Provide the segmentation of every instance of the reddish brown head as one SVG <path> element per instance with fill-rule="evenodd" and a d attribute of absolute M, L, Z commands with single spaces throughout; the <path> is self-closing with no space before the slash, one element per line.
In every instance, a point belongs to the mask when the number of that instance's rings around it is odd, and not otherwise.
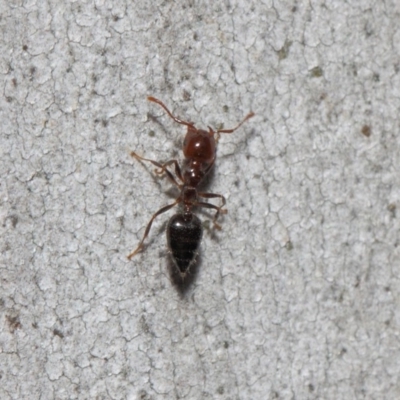
<path fill-rule="evenodd" d="M 183 143 L 183 152 L 185 157 L 192 160 L 207 164 L 211 164 L 214 162 L 216 151 L 216 142 L 214 137 L 214 133 L 210 128 L 209 132 L 202 130 L 198 130 L 194 127 L 189 126 L 186 136 Z"/>

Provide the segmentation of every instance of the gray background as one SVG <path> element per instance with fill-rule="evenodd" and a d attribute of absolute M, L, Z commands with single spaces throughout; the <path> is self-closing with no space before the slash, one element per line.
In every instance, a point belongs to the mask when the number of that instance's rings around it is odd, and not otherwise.
<path fill-rule="evenodd" d="M 56 1 L 1 2 L 0 7 L 1 52 L 0 233 L 0 399 L 400 399 L 400 323 L 399 214 L 400 6 L 398 1 L 223 1 L 219 2 L 127 1 L 62 2 Z M 146 101 L 147 94 L 160 98 L 178 115 L 203 127 L 232 127 L 252 109 L 257 115 L 234 134 L 221 137 L 216 168 L 208 189 L 226 196 L 229 212 L 221 221 L 224 230 L 215 234 L 206 229 L 197 276 L 184 294 L 171 282 L 164 230 L 172 211 L 157 220 L 148 239 L 146 251 L 128 262 L 126 255 L 136 247 L 152 214 L 176 195 L 167 180 L 154 178 L 153 168 L 131 159 L 130 151 L 161 161 L 182 157 L 181 147 L 185 129 L 168 118 L 159 106 Z M 210 217 L 198 213 L 204 222 Z"/>

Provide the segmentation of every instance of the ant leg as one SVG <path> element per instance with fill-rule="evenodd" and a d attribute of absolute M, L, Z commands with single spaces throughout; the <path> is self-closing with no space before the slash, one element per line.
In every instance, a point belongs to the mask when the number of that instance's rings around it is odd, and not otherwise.
<path fill-rule="evenodd" d="M 219 194 L 209 193 L 198 193 L 198 196 L 201 197 L 210 199 L 211 198 L 217 198 L 221 199 L 221 203 L 222 203 L 220 207 L 217 208 L 221 209 L 222 214 L 223 213 L 227 213 L 227 210 L 222 210 L 222 209 L 226 203 L 226 200 L 224 196 Z"/>
<path fill-rule="evenodd" d="M 213 204 L 204 202 L 198 202 L 194 205 L 202 207 L 216 210 L 215 217 L 214 215 L 213 221 L 214 227 L 219 230 L 221 230 L 221 226 L 216 222 L 218 218 L 220 213 L 222 214 L 226 214 L 227 210 L 223 208 L 226 203 L 226 201 L 225 197 L 219 194 L 209 193 L 199 193 L 198 195 L 199 197 L 208 198 L 220 198 L 222 202 L 221 206 L 217 206 Z"/>
<path fill-rule="evenodd" d="M 143 243 L 146 238 L 148 235 L 151 228 L 153 222 L 156 217 L 174 207 L 177 203 L 181 202 L 180 201 L 179 197 L 175 202 L 162 208 L 155 213 L 150 220 L 147 226 L 144 234 L 143 237 L 138 246 L 134 251 L 127 256 L 129 260 L 133 257 L 143 249 Z"/>
<path fill-rule="evenodd" d="M 157 167 L 160 168 L 155 170 L 156 175 L 161 175 L 165 172 L 172 183 L 179 187 L 180 187 L 180 185 L 173 176 L 172 174 L 167 168 L 169 165 L 174 164 L 175 168 L 175 173 L 178 178 L 183 182 L 183 180 L 181 170 L 177 160 L 171 160 L 163 164 L 153 160 L 144 158 L 138 155 L 134 152 L 132 151 L 130 155 L 140 161 L 146 161 L 151 163 Z"/>
<path fill-rule="evenodd" d="M 165 105 L 163 102 L 151 96 L 146 97 L 149 101 L 154 102 L 160 105 L 174 121 L 180 124 L 185 125 L 189 127 L 193 127 L 195 123 L 191 122 L 187 122 L 180 119 L 174 116 Z"/>
<path fill-rule="evenodd" d="M 165 172 L 169 172 L 167 169 L 168 166 L 172 164 L 174 164 L 175 175 L 183 182 L 183 178 L 182 176 L 181 169 L 177 160 L 173 159 L 174 160 L 170 160 L 162 165 L 162 168 L 159 170 L 157 171 L 156 169 L 156 173 L 160 175 L 165 171 Z"/>
<path fill-rule="evenodd" d="M 237 126 L 231 129 L 220 129 L 216 131 L 217 139 L 216 137 L 217 141 L 219 138 L 219 134 L 221 133 L 225 133 L 229 134 L 234 132 L 235 131 L 246 121 L 251 118 L 255 115 L 254 112 L 250 112 Z"/>

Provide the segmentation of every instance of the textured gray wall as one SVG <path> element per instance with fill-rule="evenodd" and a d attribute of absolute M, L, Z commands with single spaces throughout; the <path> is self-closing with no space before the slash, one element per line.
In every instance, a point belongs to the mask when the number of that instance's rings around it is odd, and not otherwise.
<path fill-rule="evenodd" d="M 0 275 L 0 399 L 400 399 L 400 325 L 399 208 L 400 8 L 397 1 L 225 1 L 221 2 L 187 1 L 101 1 L 90 2 L 1 2 L 0 103 Z M 252 109 L 257 115 L 232 135 L 223 135 L 219 143 L 217 165 L 207 190 L 226 195 L 229 213 L 221 219 L 222 232 L 205 231 L 197 274 L 183 294 L 171 281 L 164 229 L 171 212 L 159 217 L 150 233 L 145 252 L 128 262 L 126 255 L 136 247 L 152 214 L 176 195 L 167 180 L 154 178 L 153 168 L 130 158 L 130 151 L 161 161 L 182 157 L 181 147 L 185 129 L 173 123 L 157 105 L 145 101 L 148 94 L 162 99 L 179 117 L 196 122 L 198 127 L 231 127 Z M 210 219 L 206 213 L 198 213 L 203 221 Z"/>

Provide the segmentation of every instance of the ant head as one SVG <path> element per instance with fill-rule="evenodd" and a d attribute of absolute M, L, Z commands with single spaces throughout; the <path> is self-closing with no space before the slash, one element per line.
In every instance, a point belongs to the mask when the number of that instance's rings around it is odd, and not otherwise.
<path fill-rule="evenodd" d="M 199 129 L 199 130 L 193 126 L 189 126 L 183 145 L 183 151 L 186 158 L 205 163 L 210 164 L 214 161 L 215 157 L 216 149 L 216 141 L 214 135 L 215 132 L 209 127 L 209 132 Z"/>
<path fill-rule="evenodd" d="M 216 143 L 217 143 L 221 133 L 225 133 L 229 134 L 234 132 L 237 129 L 247 120 L 254 116 L 254 112 L 250 112 L 235 128 L 229 129 L 219 129 L 215 132 L 212 128 L 208 127 L 209 131 L 208 132 L 195 127 L 193 122 L 188 122 L 180 119 L 173 115 L 165 105 L 163 102 L 149 95 L 148 100 L 159 104 L 176 123 L 187 126 L 187 132 L 183 146 L 183 151 L 186 158 L 195 161 L 201 162 L 210 165 L 214 162 L 216 151 Z"/>

